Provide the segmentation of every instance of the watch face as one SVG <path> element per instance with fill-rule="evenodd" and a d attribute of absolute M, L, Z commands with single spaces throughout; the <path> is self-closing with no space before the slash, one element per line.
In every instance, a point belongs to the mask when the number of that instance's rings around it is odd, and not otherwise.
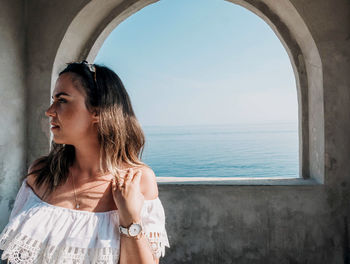
<path fill-rule="evenodd" d="M 129 228 L 129 235 L 132 236 L 137 236 L 142 230 L 142 229 L 141 225 L 137 224 L 132 224 Z"/>

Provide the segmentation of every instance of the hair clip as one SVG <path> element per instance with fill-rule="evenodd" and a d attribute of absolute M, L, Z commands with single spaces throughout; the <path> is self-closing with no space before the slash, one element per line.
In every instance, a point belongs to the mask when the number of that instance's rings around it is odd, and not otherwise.
<path fill-rule="evenodd" d="M 90 71 L 95 73 L 96 71 L 96 69 L 94 65 L 92 64 L 87 64 L 89 68 Z"/>
<path fill-rule="evenodd" d="M 96 83 L 96 68 L 94 64 L 90 64 L 85 60 L 84 60 L 80 63 L 82 64 L 86 64 L 84 65 L 88 66 L 89 70 L 94 73 L 94 79 Z"/>

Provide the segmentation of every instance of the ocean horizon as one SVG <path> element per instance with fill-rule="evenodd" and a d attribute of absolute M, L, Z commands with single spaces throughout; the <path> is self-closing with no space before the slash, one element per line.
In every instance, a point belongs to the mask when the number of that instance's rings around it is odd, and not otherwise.
<path fill-rule="evenodd" d="M 234 177 L 243 177 L 295 178 L 299 178 L 299 157 L 298 126 L 296 122 L 277 122 L 275 123 L 245 124 L 204 125 L 160 126 L 143 126 L 146 142 L 142 157 L 143 161 L 153 169 L 157 177 L 217 177 L 221 178 Z"/>

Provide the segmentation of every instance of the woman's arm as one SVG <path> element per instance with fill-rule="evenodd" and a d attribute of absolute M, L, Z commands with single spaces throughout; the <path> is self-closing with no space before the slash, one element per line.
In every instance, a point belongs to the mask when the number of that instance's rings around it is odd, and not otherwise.
<path fill-rule="evenodd" d="M 139 264 L 144 263 L 151 264 L 158 263 L 158 259 L 154 259 L 146 237 L 144 235 L 139 239 L 137 240 L 129 237 L 121 236 L 121 241 L 120 264 Z"/>
<path fill-rule="evenodd" d="M 159 195 L 154 173 L 150 168 L 145 168 L 141 170 L 139 170 L 134 174 L 132 168 L 125 176 L 125 180 L 121 179 L 117 182 L 114 181 L 113 186 L 113 196 L 119 212 L 119 220 L 121 226 L 128 227 L 131 223 L 136 222 L 141 223 L 140 215 L 144 199 L 155 199 Z M 154 258 L 148 241 L 144 234 L 139 240 L 121 235 L 120 256 L 120 264 L 154 264 L 159 262 L 159 260 Z"/>

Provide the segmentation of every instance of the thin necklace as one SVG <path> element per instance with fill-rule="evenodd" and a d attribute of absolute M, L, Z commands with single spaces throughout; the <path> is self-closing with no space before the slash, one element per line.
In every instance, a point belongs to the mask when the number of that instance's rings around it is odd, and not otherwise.
<path fill-rule="evenodd" d="M 74 194 L 75 202 L 75 208 L 78 209 L 80 208 L 80 203 L 78 201 L 76 192 L 74 180 L 74 176 L 73 173 L 71 173 L 72 177 L 73 190 Z M 118 169 L 117 167 L 117 170 L 122 171 L 126 171 L 128 170 Z"/>

